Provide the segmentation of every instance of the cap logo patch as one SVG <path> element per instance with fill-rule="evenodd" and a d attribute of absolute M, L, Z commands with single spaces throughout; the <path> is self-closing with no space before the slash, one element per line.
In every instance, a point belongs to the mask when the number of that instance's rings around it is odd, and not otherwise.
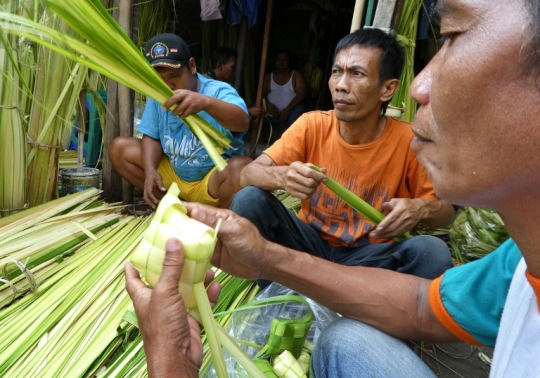
<path fill-rule="evenodd" d="M 160 42 L 158 42 L 152 46 L 151 51 L 151 56 L 152 58 L 165 57 L 169 55 L 169 50 L 167 46 Z"/>

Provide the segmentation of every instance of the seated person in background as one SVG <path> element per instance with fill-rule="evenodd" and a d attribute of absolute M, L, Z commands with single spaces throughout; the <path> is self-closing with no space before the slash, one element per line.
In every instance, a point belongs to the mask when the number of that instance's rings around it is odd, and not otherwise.
<path fill-rule="evenodd" d="M 313 111 L 302 115 L 269 149 L 242 170 L 240 185 L 244 188 L 233 197 L 231 210 L 253 222 L 265 238 L 295 250 L 302 251 L 344 265 L 359 265 L 385 268 L 426 278 L 437 277 L 453 265 L 451 255 L 445 242 L 433 236 L 416 236 L 397 242 L 392 241 L 412 229 L 420 222 L 434 228 L 450 225 L 454 218 L 454 212 L 451 204 L 436 197 L 431 183 L 410 147 L 413 134 L 409 124 L 383 116 L 387 105 L 397 89 L 404 62 L 404 51 L 394 36 L 377 29 L 365 29 L 346 36 L 337 44 L 329 86 L 333 97 L 334 111 Z M 327 170 L 328 175 L 379 210 L 386 212 L 386 218 L 376 227 L 344 202 L 324 185 L 325 175 L 310 168 L 308 162 Z M 290 211 L 270 192 L 277 189 L 285 189 L 289 194 L 302 199 L 302 207 L 298 217 Z"/>
<path fill-rule="evenodd" d="M 237 51 L 233 49 L 226 47 L 218 47 L 212 52 L 211 59 L 211 69 L 204 75 L 206 78 L 223 81 L 231 85 L 233 85 L 236 70 L 237 58 Z"/>
<path fill-rule="evenodd" d="M 274 71 L 265 75 L 263 90 L 263 98 L 265 98 L 267 111 L 271 116 L 273 121 L 277 121 L 287 129 L 303 113 L 307 110 L 304 103 L 307 93 L 307 87 L 306 82 L 301 72 L 291 69 L 291 56 L 289 52 L 285 50 L 279 50 L 276 55 Z"/>
<path fill-rule="evenodd" d="M 209 80 L 197 73 L 196 64 L 186 43 L 179 37 L 173 34 L 159 34 L 146 43 L 145 52 L 147 59 L 175 94 L 163 106 L 168 109 L 177 104 L 174 111 L 163 110 L 161 104 L 149 98 L 138 129 L 144 134 L 142 140 L 128 137 L 117 137 L 109 148 L 109 155 L 112 163 L 117 172 L 130 183 L 144 191 L 144 201 L 154 208 L 173 181 L 178 183 L 181 190 L 181 198 L 188 201 L 197 201 L 215 206 L 228 207 L 233 194 L 239 190 L 239 176 L 242 168 L 252 160 L 243 155 L 243 137 L 250 124 L 245 103 L 235 90 L 228 84 L 213 80 Z M 228 165 L 222 172 L 218 171 L 202 144 L 189 129 L 182 119 L 195 112 L 231 139 L 233 149 L 225 149 L 222 156 L 228 161 Z"/>
<path fill-rule="evenodd" d="M 211 69 L 204 76 L 210 79 L 223 81 L 233 86 L 235 77 L 237 60 L 237 51 L 233 49 L 225 47 L 218 47 L 213 52 L 211 58 Z M 254 106 L 247 109 L 251 118 L 258 118 L 264 116 L 266 111 L 262 107 Z"/>

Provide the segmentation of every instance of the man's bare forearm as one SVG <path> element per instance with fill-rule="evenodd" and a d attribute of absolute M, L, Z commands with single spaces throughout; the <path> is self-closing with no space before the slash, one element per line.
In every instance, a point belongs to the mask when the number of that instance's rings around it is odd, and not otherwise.
<path fill-rule="evenodd" d="M 249 116 L 240 106 L 223 101 L 215 98 L 209 97 L 208 105 L 206 106 L 205 111 L 211 115 L 219 124 L 229 130 L 237 132 L 245 131 L 249 128 L 250 122 Z"/>
<path fill-rule="evenodd" d="M 443 342 L 457 341 L 456 337 L 446 330 L 435 317 L 430 307 L 427 294 L 430 280 L 424 279 L 379 268 L 342 266 L 310 255 L 306 253 L 291 250 L 268 241 L 266 254 L 270 257 L 262 277 L 282 284 L 347 317 L 362 321 L 399 338 Z"/>
<path fill-rule="evenodd" d="M 282 177 L 288 167 L 284 166 L 267 166 L 253 162 L 248 165 L 243 169 L 240 180 L 240 185 L 244 187 L 252 185 L 268 191 L 284 188 Z"/>
<path fill-rule="evenodd" d="M 271 157 L 264 153 L 257 158 L 257 159 L 246 166 L 242 171 L 240 179 L 240 185 L 244 187 L 252 185 L 268 191 L 284 188 L 285 185 L 284 180 L 284 176 L 288 168 L 287 166 L 277 166 Z"/>

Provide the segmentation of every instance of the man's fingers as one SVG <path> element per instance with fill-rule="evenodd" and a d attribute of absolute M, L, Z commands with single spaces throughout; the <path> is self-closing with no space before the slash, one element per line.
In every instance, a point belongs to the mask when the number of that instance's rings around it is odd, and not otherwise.
<path fill-rule="evenodd" d="M 178 291 L 178 286 L 184 263 L 184 250 L 180 241 L 175 238 L 170 238 L 166 244 L 166 252 L 161 275 L 156 286 L 166 290 L 171 290 L 176 294 Z"/>
<path fill-rule="evenodd" d="M 211 269 L 208 269 L 206 272 L 204 281 L 204 285 L 207 286 L 212 282 L 215 276 L 215 272 Z"/>
<path fill-rule="evenodd" d="M 158 176 L 157 178 L 156 176 L 156 185 L 158 188 L 160 190 L 164 192 L 167 190 L 163 183 L 162 178 Z"/>
<path fill-rule="evenodd" d="M 199 335 L 200 333 L 200 326 L 198 322 L 192 317 L 188 315 L 187 318 L 189 324 L 192 332 L 193 333 L 196 335 Z"/>
<path fill-rule="evenodd" d="M 128 293 L 133 300 L 137 291 L 141 289 L 147 288 L 140 278 L 138 271 L 133 267 L 131 263 L 126 262 L 124 266 L 126 281 L 126 289 Z"/>
<path fill-rule="evenodd" d="M 212 307 L 216 304 L 220 293 L 221 287 L 221 285 L 217 282 L 215 282 L 208 286 L 207 291 L 208 298 L 210 302 Z"/>
<path fill-rule="evenodd" d="M 179 103 L 183 100 L 185 94 L 185 90 L 180 89 L 175 91 L 174 92 L 173 96 L 172 96 L 164 103 L 162 107 L 164 110 L 168 110 L 171 108 L 175 105 Z"/>
<path fill-rule="evenodd" d="M 145 190 L 144 193 L 143 198 L 145 202 L 153 208 L 155 208 L 159 201 L 153 194 L 152 190 Z"/>
<path fill-rule="evenodd" d="M 196 203 L 184 202 L 185 207 L 188 211 L 188 215 L 192 218 L 213 228 L 216 226 L 219 219 L 226 220 L 231 220 L 235 218 L 235 214 L 231 211 L 226 209 L 221 209 L 207 205 Z"/>

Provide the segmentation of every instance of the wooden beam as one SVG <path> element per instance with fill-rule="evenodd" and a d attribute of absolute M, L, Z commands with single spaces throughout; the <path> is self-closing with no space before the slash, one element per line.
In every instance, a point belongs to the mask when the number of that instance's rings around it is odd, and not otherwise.
<path fill-rule="evenodd" d="M 84 164 L 84 145 L 85 135 L 88 131 L 86 129 L 86 89 L 80 90 L 79 99 L 79 103 L 76 110 L 77 118 L 77 127 L 78 131 L 77 134 L 78 138 L 77 161 L 77 172 L 83 172 Z"/>
<path fill-rule="evenodd" d="M 401 18 L 401 17 L 405 3 L 406 0 L 397 0 L 397 2 L 392 19 L 391 25 L 391 29 L 397 32 Z"/>
<path fill-rule="evenodd" d="M 272 16 L 274 0 L 268 0 L 267 4 L 265 25 L 262 48 L 260 69 L 259 76 L 256 99 L 256 106 L 261 106 L 262 102 L 262 92 L 264 83 L 264 79 L 266 72 L 266 66 L 268 49 L 268 45 L 271 26 L 272 20 Z M 256 148 L 257 136 L 259 129 L 259 124 L 258 119 L 254 119 L 251 135 L 250 148 L 251 150 L 250 157 L 255 158 L 256 152 Z"/>
<path fill-rule="evenodd" d="M 109 158 L 108 149 L 114 139 L 120 135 L 118 101 L 118 83 L 111 79 L 107 79 L 107 107 L 105 131 L 104 152 L 102 167 L 102 181 L 103 197 L 108 201 L 118 201 L 122 199 L 122 177 L 115 171 Z M 115 0 L 113 12 L 113 18 L 117 20 L 119 16 L 118 4 L 118 0 Z"/>
<path fill-rule="evenodd" d="M 247 18 L 248 17 L 244 16 L 241 23 L 238 35 L 237 46 L 237 64 L 235 74 L 235 79 L 234 86 L 238 93 L 241 93 L 242 84 L 244 68 L 245 64 L 246 53 L 246 49 L 248 33 L 248 25 Z"/>
<path fill-rule="evenodd" d="M 112 79 L 108 79 L 107 90 L 107 109 L 105 135 L 104 152 L 102 168 L 102 186 L 104 198 L 108 201 L 118 201 L 122 199 L 122 180 L 120 175 L 115 171 L 109 158 L 108 151 L 109 147 L 114 139 L 121 134 L 118 122 L 118 102 L 117 93 L 118 83 Z"/>
<path fill-rule="evenodd" d="M 350 32 L 352 33 L 352 32 L 360 29 L 366 1 L 364 0 L 356 0 L 352 19 Z"/>
<path fill-rule="evenodd" d="M 118 105 L 119 123 L 120 135 L 131 137 L 133 136 L 133 106 L 131 89 L 124 85 L 118 84 Z M 130 37 L 131 34 L 132 5 L 132 0 L 119 0 L 119 7 L 118 23 Z M 123 178 L 122 181 L 122 200 L 125 204 L 129 204 L 133 203 L 133 186 Z"/>

